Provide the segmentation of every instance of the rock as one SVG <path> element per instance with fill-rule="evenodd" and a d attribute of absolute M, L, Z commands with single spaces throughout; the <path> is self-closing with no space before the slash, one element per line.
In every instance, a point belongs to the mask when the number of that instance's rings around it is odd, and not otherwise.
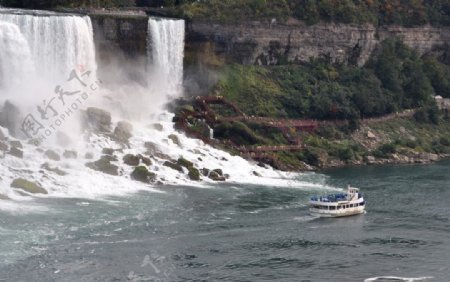
<path fill-rule="evenodd" d="M 440 159 L 439 155 L 431 153 L 429 154 L 429 158 L 432 162 L 436 162 L 440 160 Z"/>
<path fill-rule="evenodd" d="M 223 176 L 223 172 L 222 169 L 214 169 L 213 172 L 216 172 L 218 175 Z"/>
<path fill-rule="evenodd" d="M 44 154 L 48 159 L 56 161 L 60 161 L 61 159 L 60 155 L 52 150 L 46 150 Z"/>
<path fill-rule="evenodd" d="M 201 177 L 200 179 L 200 174 L 199 170 L 193 167 L 189 167 L 191 168 L 188 168 L 189 172 L 188 175 L 190 179 L 196 181 L 200 181 Z"/>
<path fill-rule="evenodd" d="M 210 175 L 209 173 L 209 178 L 215 181 L 226 181 L 226 178 L 221 175 L 220 175 L 215 171 L 211 171 Z"/>
<path fill-rule="evenodd" d="M 63 156 L 68 159 L 77 159 L 78 155 L 76 151 L 74 151 L 66 150 L 65 152 L 64 150 Z"/>
<path fill-rule="evenodd" d="M 204 168 L 199 171 L 201 172 L 203 176 L 207 177 L 210 173 L 211 172 L 210 169 Z"/>
<path fill-rule="evenodd" d="M 160 131 L 164 131 L 162 130 L 164 129 L 162 124 L 156 123 L 154 124 L 152 124 L 151 127 L 156 130 Z"/>
<path fill-rule="evenodd" d="M 6 135 L 4 134 L 2 129 L 0 127 L 0 141 L 5 141 L 6 139 Z"/>
<path fill-rule="evenodd" d="M 146 142 L 145 141 L 144 146 L 147 150 L 148 153 L 152 155 L 160 151 L 157 144 L 156 144 L 152 142 Z"/>
<path fill-rule="evenodd" d="M 133 127 L 131 123 L 124 121 L 119 121 L 114 131 L 114 135 L 116 139 L 120 142 L 124 143 L 128 143 L 129 140 L 132 136 Z"/>
<path fill-rule="evenodd" d="M 173 143 L 181 147 L 181 143 L 177 135 L 173 134 L 172 134 L 167 137 L 171 140 L 172 140 Z"/>
<path fill-rule="evenodd" d="M 193 167 L 193 163 L 187 160 L 182 157 L 177 160 L 177 164 L 179 164 L 179 165 L 187 168 L 188 169 Z"/>
<path fill-rule="evenodd" d="M 46 170 L 52 172 L 56 173 L 57 175 L 64 176 L 68 174 L 68 173 L 56 167 L 54 168 L 53 168 L 49 165 L 51 164 L 45 163 L 41 166 L 41 168 Z"/>
<path fill-rule="evenodd" d="M 111 148 L 103 148 L 102 150 L 102 154 L 109 155 L 113 155 L 115 150 Z"/>
<path fill-rule="evenodd" d="M 140 158 L 137 156 L 130 154 L 128 154 L 123 157 L 123 159 L 124 163 L 130 166 L 138 166 L 140 162 Z"/>
<path fill-rule="evenodd" d="M 366 156 L 365 159 L 366 163 L 371 164 L 375 164 L 376 162 L 376 158 L 373 156 Z"/>
<path fill-rule="evenodd" d="M 9 142 L 11 147 L 14 147 L 22 149 L 23 147 L 21 142 L 19 141 L 14 140 Z"/>
<path fill-rule="evenodd" d="M 118 166 L 115 165 L 110 163 L 111 162 L 106 159 L 102 158 L 97 161 L 88 163 L 87 162 L 86 166 L 94 170 L 102 172 L 106 174 L 117 176 L 118 174 Z"/>
<path fill-rule="evenodd" d="M 16 136 L 19 132 L 17 131 L 19 131 L 18 127 L 19 127 L 18 121 L 20 120 L 20 112 L 18 108 L 10 102 L 6 101 L 0 113 L 0 126 L 7 128 L 12 136 Z"/>
<path fill-rule="evenodd" d="M 152 163 L 151 159 L 140 154 L 138 156 L 139 158 L 142 162 L 143 163 L 148 166 L 152 165 Z"/>
<path fill-rule="evenodd" d="M 93 153 L 87 152 L 89 153 L 85 153 L 85 159 L 93 159 L 94 157 Z"/>
<path fill-rule="evenodd" d="M 116 156 L 106 155 L 102 155 L 100 159 L 110 162 L 118 161 L 118 158 Z"/>
<path fill-rule="evenodd" d="M 86 110 L 87 120 L 87 124 L 89 128 L 90 129 L 96 132 L 110 132 L 111 124 L 111 114 L 108 112 L 98 108 L 90 107 Z"/>
<path fill-rule="evenodd" d="M 34 194 L 48 194 L 48 192 L 46 190 L 36 183 L 28 181 L 28 180 L 22 178 L 18 178 L 13 181 L 10 186 L 14 188 L 22 189 L 23 190 L 29 193 Z"/>
<path fill-rule="evenodd" d="M 9 152 L 7 153 L 18 158 L 23 158 L 23 151 L 16 147 L 11 147 Z"/>
<path fill-rule="evenodd" d="M 252 173 L 254 176 L 261 177 L 261 174 L 257 173 L 259 172 L 253 171 L 252 172 Z"/>
<path fill-rule="evenodd" d="M 7 151 L 9 147 L 8 144 L 2 141 L 0 141 L 0 151 Z"/>
<path fill-rule="evenodd" d="M 370 131 L 368 131 L 367 134 L 367 138 L 372 139 L 376 139 L 376 137 L 374 133 Z"/>
<path fill-rule="evenodd" d="M 155 181 L 156 179 L 156 174 L 151 172 L 149 172 L 147 168 L 143 166 L 139 166 L 135 168 L 131 175 L 131 178 L 134 180 L 146 183 L 150 183 Z"/>
<path fill-rule="evenodd" d="M 39 139 L 35 138 L 32 138 L 28 140 L 27 143 L 27 144 L 36 146 L 36 147 L 40 145 L 41 143 Z"/>
<path fill-rule="evenodd" d="M 184 172 L 182 166 L 177 163 L 172 162 L 168 161 L 165 161 L 162 165 L 173 169 L 182 173 Z"/>

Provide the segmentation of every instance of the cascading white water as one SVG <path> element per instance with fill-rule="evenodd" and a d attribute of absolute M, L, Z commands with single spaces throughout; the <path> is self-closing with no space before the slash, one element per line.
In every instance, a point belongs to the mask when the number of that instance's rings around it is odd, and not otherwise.
<path fill-rule="evenodd" d="M 61 147 L 47 142 L 39 148 L 22 141 L 24 157 L 22 159 L 0 151 L 0 199 L 3 194 L 12 199 L 22 199 L 21 195 L 10 187 L 13 180 L 19 177 L 37 182 L 53 196 L 95 197 L 104 194 L 117 194 L 144 189 L 151 189 L 148 185 L 130 180 L 130 176 L 134 168 L 124 164 L 123 157 L 127 154 L 142 154 L 152 158 L 152 165 L 147 166 L 149 170 L 156 173 L 159 181 L 169 184 L 182 185 L 200 183 L 190 181 L 186 171 L 180 172 L 163 165 L 168 159 L 174 160 L 183 157 L 193 162 L 197 168 L 220 169 L 231 176 L 230 181 L 291 186 L 289 179 L 280 180 L 280 173 L 273 170 L 259 167 L 241 158 L 213 148 L 196 139 L 191 139 L 174 130 L 172 120 L 173 115 L 165 112 L 163 105 L 172 99 L 181 96 L 183 92 L 184 21 L 178 20 L 150 18 L 148 25 L 148 34 L 149 88 L 128 82 L 123 88 L 107 85 L 101 88 L 94 98 L 89 98 L 84 107 L 95 105 L 110 112 L 113 119 L 112 130 L 120 119 L 127 119 L 133 123 L 133 135 L 126 146 L 110 137 L 114 134 L 99 134 L 93 133 L 86 138 L 79 138 L 67 146 Z M 8 91 L 11 95 L 20 97 L 13 102 L 20 107 L 36 96 L 31 104 L 35 107 L 54 93 L 55 86 L 65 82 L 71 70 L 78 67 L 95 73 L 96 67 L 92 28 L 89 17 L 69 16 L 50 13 L 35 15 L 22 14 L 27 12 L 4 13 L 0 11 L 1 31 L 0 38 L 7 43 L 0 46 L 0 69 L 10 70 L 14 68 L 14 76 L 23 81 L 26 76 L 24 70 L 30 66 L 35 66 L 34 78 L 23 82 L 31 87 L 33 91 L 24 91 L 20 86 Z M 102 148 L 110 148 L 119 149 L 114 153 L 118 160 L 113 162 L 119 169 L 118 176 L 112 176 L 86 167 L 87 162 L 98 160 L 102 155 Z M 66 149 L 78 151 L 78 158 L 72 159 L 51 160 L 42 153 L 48 149 L 55 151 L 61 156 Z M 68 174 L 62 175 L 56 171 L 43 170 L 42 166 L 58 167 Z M 49 87 L 45 92 L 36 90 L 42 82 Z M 8 84 L 15 78 L 8 74 L 2 79 Z M 93 159 L 89 161 L 83 157 L 86 153 L 93 154 Z M 147 153 L 149 142 L 156 153 Z M 209 178 L 203 177 L 204 182 L 214 183 Z M 71 125 L 68 130 L 79 135 Z M 173 135 L 180 142 L 172 143 Z M 3 89 L 0 89 L 0 100 L 3 96 Z M 10 56 L 5 61 L 4 56 Z"/>
<path fill-rule="evenodd" d="M 24 36 L 20 31 L 17 25 L 0 21 L 0 89 L 12 88 L 16 87 L 22 81 L 27 79 L 34 71 L 34 65 L 28 43 Z"/>
<path fill-rule="evenodd" d="M 72 69 L 85 69 L 95 73 L 97 68 L 95 58 L 95 51 L 93 39 L 93 34 L 91 22 L 89 17 L 73 16 L 65 16 L 53 14 L 46 14 L 26 15 L 19 13 L 15 13 L 13 9 L 11 13 L 0 13 L 0 21 L 15 24 L 21 32 L 28 43 L 34 63 L 35 68 L 41 80 L 44 76 L 47 79 L 54 80 L 67 77 Z M 21 63 L 20 59 L 17 63 Z"/>
<path fill-rule="evenodd" d="M 184 45 L 185 31 L 185 24 L 184 20 L 179 20 L 155 18 L 150 18 L 148 24 L 148 47 L 151 76 L 150 87 L 158 92 L 166 93 L 168 97 L 177 97 L 182 94 L 183 72 Z"/>

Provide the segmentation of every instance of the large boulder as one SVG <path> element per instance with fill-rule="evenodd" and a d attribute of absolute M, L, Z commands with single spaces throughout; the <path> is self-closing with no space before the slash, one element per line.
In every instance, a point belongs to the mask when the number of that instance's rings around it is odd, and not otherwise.
<path fill-rule="evenodd" d="M 158 123 L 154 123 L 156 124 L 152 124 L 151 127 L 156 130 L 161 131 L 163 131 L 164 128 L 162 124 Z"/>
<path fill-rule="evenodd" d="M 23 151 L 16 147 L 11 147 L 8 153 L 9 154 L 18 158 L 23 158 Z"/>
<path fill-rule="evenodd" d="M 180 173 L 184 172 L 183 169 L 183 167 L 177 163 L 169 161 L 165 161 L 163 164 L 163 166 L 165 166 L 177 171 L 182 172 Z"/>
<path fill-rule="evenodd" d="M 10 102 L 6 101 L 3 106 L 3 107 L 0 112 L 0 126 L 7 128 L 12 136 L 16 136 L 18 135 L 19 127 L 18 123 L 20 119 L 20 112 L 18 108 Z"/>
<path fill-rule="evenodd" d="M 199 170 L 193 167 L 191 167 L 188 169 L 189 171 L 188 175 L 190 179 L 196 181 L 200 181 L 201 179 Z"/>
<path fill-rule="evenodd" d="M 0 141 L 5 141 L 6 139 L 6 135 L 4 134 L 2 129 L 0 127 Z"/>
<path fill-rule="evenodd" d="M 45 163 L 40 167 L 43 169 L 54 173 L 58 175 L 63 176 L 67 175 L 68 173 L 62 170 L 57 167 L 51 167 L 49 163 Z"/>
<path fill-rule="evenodd" d="M 167 137 L 171 140 L 172 140 L 173 143 L 181 147 L 181 143 L 177 135 L 173 134 L 172 134 Z"/>
<path fill-rule="evenodd" d="M 14 179 L 10 186 L 14 188 L 22 189 L 23 190 L 29 193 L 34 194 L 48 194 L 48 192 L 38 184 L 27 180 L 22 178 Z"/>
<path fill-rule="evenodd" d="M 75 151 L 65 150 L 63 154 L 64 158 L 69 159 L 77 159 L 78 155 L 79 154 Z"/>
<path fill-rule="evenodd" d="M 97 108 L 93 107 L 89 107 L 86 111 L 86 119 L 87 127 L 92 131 L 101 133 L 110 132 L 111 128 L 111 114 L 107 111 Z"/>
<path fill-rule="evenodd" d="M 105 158 L 102 158 L 94 162 L 87 163 L 86 166 L 94 170 L 102 172 L 106 174 L 117 176 L 119 173 L 118 174 L 119 169 L 117 165 L 111 164 L 110 160 L 109 160 Z"/>
<path fill-rule="evenodd" d="M 60 161 L 61 159 L 60 155 L 54 151 L 52 150 L 49 150 L 45 151 L 44 155 L 49 159 L 55 161 Z"/>
<path fill-rule="evenodd" d="M 9 148 L 8 144 L 6 142 L 0 141 L 0 151 L 7 151 Z"/>
<path fill-rule="evenodd" d="M 206 168 L 204 168 L 199 171 L 203 174 L 202 175 L 206 177 L 210 174 L 211 170 Z"/>
<path fill-rule="evenodd" d="M 192 167 L 193 167 L 193 163 L 187 160 L 182 157 L 177 160 L 177 164 L 179 164 L 179 165 L 187 168 L 188 169 Z"/>
<path fill-rule="evenodd" d="M 123 157 L 123 159 L 124 163 L 130 166 L 138 166 L 140 162 L 140 160 L 139 156 L 134 155 L 130 154 L 128 154 Z"/>
<path fill-rule="evenodd" d="M 120 142 L 125 143 L 127 144 L 129 140 L 132 136 L 133 127 L 131 123 L 124 121 L 119 121 L 114 131 L 114 138 Z"/>
<path fill-rule="evenodd" d="M 102 150 L 102 154 L 107 155 L 113 156 L 112 155 L 114 154 L 115 150 L 111 148 L 103 148 Z"/>
<path fill-rule="evenodd" d="M 10 140 L 10 145 L 11 147 L 15 147 L 21 149 L 23 148 L 23 146 L 21 142 L 17 140 L 12 140 L 11 142 Z"/>
<path fill-rule="evenodd" d="M 148 171 L 148 169 L 144 166 L 139 166 L 135 168 L 131 175 L 131 178 L 134 180 L 139 181 L 145 183 L 151 183 L 155 181 L 156 179 L 156 174 Z"/>
<path fill-rule="evenodd" d="M 211 171 L 209 175 L 209 178 L 214 181 L 226 181 L 226 179 L 222 174 L 221 176 L 218 172 L 214 171 Z"/>

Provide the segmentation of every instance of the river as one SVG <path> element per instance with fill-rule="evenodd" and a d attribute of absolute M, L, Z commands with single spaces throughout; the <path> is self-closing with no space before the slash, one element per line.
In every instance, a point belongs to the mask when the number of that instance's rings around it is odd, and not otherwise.
<path fill-rule="evenodd" d="M 302 187 L 289 188 L 230 184 L 196 187 L 167 186 L 158 188 L 160 192 L 141 192 L 119 197 L 108 197 L 96 200 L 65 198 L 38 199 L 17 203 L 1 200 L 0 221 L 0 281 L 415 281 L 400 278 L 420 278 L 426 281 L 450 281 L 450 212 L 447 201 L 450 197 L 450 161 L 424 166 L 388 166 L 347 168 L 327 171 L 322 174 L 305 174 L 300 178 L 312 182 L 323 182 L 328 187 L 344 187 L 349 183 L 362 189 L 367 202 L 367 214 L 339 219 L 317 219 L 308 215 L 307 200 L 313 194 L 331 192 L 325 189 Z M 388 280 L 380 276 L 394 276 L 399 278 Z"/>

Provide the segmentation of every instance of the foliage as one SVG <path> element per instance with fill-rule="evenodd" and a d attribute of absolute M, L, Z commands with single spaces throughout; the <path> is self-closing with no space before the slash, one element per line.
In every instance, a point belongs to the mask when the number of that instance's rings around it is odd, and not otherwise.
<path fill-rule="evenodd" d="M 358 127 L 358 119 L 381 116 L 403 110 L 428 105 L 433 101 L 432 96 L 437 95 L 450 95 L 448 88 L 450 84 L 447 66 L 439 62 L 435 57 L 429 56 L 422 59 L 413 51 L 400 41 L 391 39 L 383 42 L 365 67 L 334 65 L 324 60 L 312 60 L 309 64 L 274 66 L 267 67 L 259 66 L 247 66 L 237 65 L 227 66 L 223 71 L 216 90 L 219 94 L 236 103 L 245 112 L 250 115 L 284 118 L 301 118 L 350 120 L 354 130 Z M 436 118 L 431 115 L 426 119 L 435 122 Z"/>
<path fill-rule="evenodd" d="M 392 25 L 415 26 L 427 24 L 438 25 L 450 25 L 450 2 L 446 0 L 413 0 L 409 1 L 401 0 L 270 0 L 244 0 L 240 1 L 228 0 L 211 0 L 207 1 L 186 0 L 178 2 L 187 18 L 218 20 L 231 22 L 238 20 L 257 18 L 261 19 L 268 18 L 286 19 L 291 16 L 304 21 L 308 24 L 314 24 L 322 21 L 344 23 L 371 23 L 377 25 Z"/>
<path fill-rule="evenodd" d="M 135 6 L 135 0 L 94 0 L 96 1 L 84 0 L 79 1 L 71 0 L 1 0 L 1 4 L 7 7 L 29 8 L 36 9 L 43 9 L 57 7 L 88 7 L 88 6 L 109 8 L 112 7 L 128 7 Z"/>
<path fill-rule="evenodd" d="M 182 1 L 186 2 L 180 6 L 185 17 L 190 18 L 203 19 L 229 22 L 239 20 L 259 19 L 266 18 L 270 19 L 274 18 L 283 19 L 287 19 L 289 12 L 289 8 L 286 0 L 242 0 L 238 1 L 232 0 L 211 0 L 207 1 Z"/>

